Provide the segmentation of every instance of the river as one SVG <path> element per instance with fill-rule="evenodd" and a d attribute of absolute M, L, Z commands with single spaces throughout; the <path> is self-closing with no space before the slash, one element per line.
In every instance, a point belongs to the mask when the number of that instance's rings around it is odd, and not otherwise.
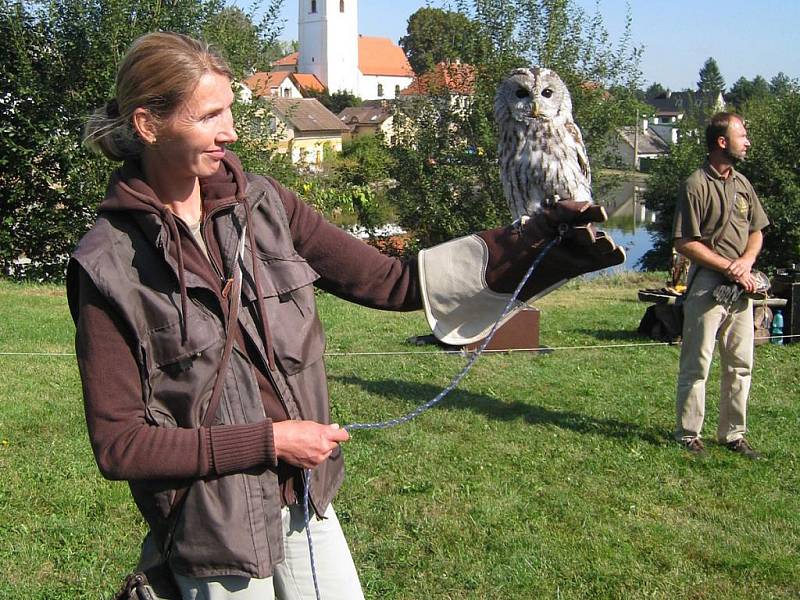
<path fill-rule="evenodd" d="M 629 175 L 602 186 L 594 199 L 606 208 L 610 219 L 600 227 L 626 250 L 626 262 L 603 272 L 633 271 L 640 270 L 639 260 L 654 246 L 650 233 L 646 229 L 647 224 L 655 222 L 658 217 L 654 211 L 645 208 L 643 195 L 646 188 L 646 177 L 637 174 L 632 176 Z"/>

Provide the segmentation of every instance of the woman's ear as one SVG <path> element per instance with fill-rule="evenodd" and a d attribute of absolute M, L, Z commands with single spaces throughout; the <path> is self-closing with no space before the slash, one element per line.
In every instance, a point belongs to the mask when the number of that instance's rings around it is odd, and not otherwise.
<path fill-rule="evenodd" d="M 157 125 L 156 120 L 150 111 L 144 108 L 140 107 L 135 109 L 132 115 L 132 123 L 135 130 L 139 137 L 147 144 L 154 144 L 157 140 Z"/>

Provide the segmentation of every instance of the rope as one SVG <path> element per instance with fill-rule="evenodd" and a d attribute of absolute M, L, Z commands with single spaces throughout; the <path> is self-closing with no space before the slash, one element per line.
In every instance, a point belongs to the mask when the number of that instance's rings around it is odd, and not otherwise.
<path fill-rule="evenodd" d="M 560 235 L 547 244 L 532 263 L 509 299 L 505 307 L 478 349 L 474 352 L 465 366 L 437 396 L 404 415 L 400 417 L 379 422 L 367 423 L 352 423 L 345 426 L 346 431 L 365 430 L 380 430 L 392 428 L 407 423 L 441 402 L 448 394 L 452 392 L 471 369 L 491 341 L 503 320 L 515 304 L 522 289 L 541 262 L 551 249 L 562 240 Z M 309 503 L 311 480 L 311 469 L 304 469 L 304 475 L 305 485 L 303 502 L 305 526 L 309 549 L 309 555 L 316 596 L 317 600 L 322 600 L 316 574 L 316 565 L 313 553 L 313 544 L 310 530 Z"/>
<path fill-rule="evenodd" d="M 624 344 L 593 344 L 587 345 L 553 346 L 533 348 L 503 349 L 499 350 L 485 349 L 482 354 L 538 353 L 545 353 L 553 351 L 576 350 L 613 349 L 665 346 L 673 346 L 680 345 L 680 341 L 676 343 L 666 342 L 637 342 Z M 466 351 L 459 349 L 457 350 L 413 351 L 351 352 L 332 352 L 323 354 L 327 358 L 371 357 L 392 356 L 413 356 L 426 355 L 435 356 L 450 355 L 465 356 Z M 75 353 L 48 353 L 26 352 L 0 352 L 0 356 L 39 357 L 76 357 Z M 800 334 L 777 336 L 756 336 L 753 340 L 767 340 L 800 338 Z"/>

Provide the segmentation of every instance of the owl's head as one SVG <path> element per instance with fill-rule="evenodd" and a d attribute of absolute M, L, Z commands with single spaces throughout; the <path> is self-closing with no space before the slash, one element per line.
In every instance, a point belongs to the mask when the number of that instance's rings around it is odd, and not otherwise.
<path fill-rule="evenodd" d="M 572 107 L 571 98 L 567 88 L 556 72 L 545 68 L 534 67 L 514 69 L 501 83 L 496 92 L 494 113 L 497 124 L 501 125 L 510 119 L 520 122 L 526 122 L 532 119 L 541 119 L 548 120 L 560 116 L 571 119 Z"/>

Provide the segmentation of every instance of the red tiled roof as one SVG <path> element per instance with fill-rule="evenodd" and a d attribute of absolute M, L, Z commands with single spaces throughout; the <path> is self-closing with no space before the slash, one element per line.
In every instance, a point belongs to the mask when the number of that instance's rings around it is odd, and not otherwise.
<path fill-rule="evenodd" d="M 325 87 L 314 74 L 295 73 L 291 76 L 298 86 L 304 90 L 308 90 L 312 91 L 321 92 L 325 92 Z"/>
<path fill-rule="evenodd" d="M 359 58 L 359 69 L 363 75 L 380 75 L 413 77 L 414 73 L 402 49 L 388 38 L 359 36 L 358 44 Z"/>
<path fill-rule="evenodd" d="M 299 52 L 294 52 L 290 54 L 283 57 L 272 63 L 273 66 L 283 66 L 296 65 L 298 61 Z"/>
<path fill-rule="evenodd" d="M 256 73 L 244 80 L 244 84 L 251 89 L 256 96 L 268 96 L 272 94 L 272 89 L 277 88 L 291 74 L 285 71 L 279 71 L 277 72 L 260 72 Z"/>
<path fill-rule="evenodd" d="M 416 78 L 408 87 L 399 93 L 404 96 L 415 95 L 424 95 L 440 93 L 446 90 L 452 93 L 463 95 L 473 95 L 475 90 L 475 69 L 472 65 L 460 63 L 442 63 L 437 64 L 433 69 Z"/>
<path fill-rule="evenodd" d="M 413 77 L 414 73 L 402 49 L 388 38 L 363 36 L 359 36 L 358 43 L 359 58 L 358 67 L 363 75 L 379 75 Z M 298 62 L 299 52 L 294 52 L 272 63 L 273 67 L 297 66 Z"/>

